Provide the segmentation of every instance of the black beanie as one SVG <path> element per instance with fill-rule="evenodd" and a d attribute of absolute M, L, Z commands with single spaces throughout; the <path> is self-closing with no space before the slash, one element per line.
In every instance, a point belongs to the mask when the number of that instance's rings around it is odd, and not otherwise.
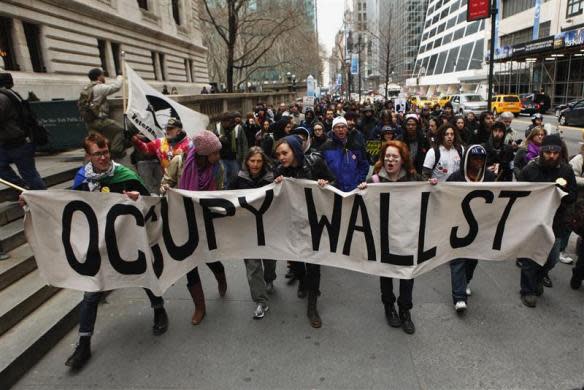
<path fill-rule="evenodd" d="M 541 149 L 542 152 L 549 151 L 553 151 L 560 152 L 562 148 L 562 141 L 559 135 L 555 134 L 551 134 L 553 135 L 548 135 L 544 137 L 542 142 Z"/>

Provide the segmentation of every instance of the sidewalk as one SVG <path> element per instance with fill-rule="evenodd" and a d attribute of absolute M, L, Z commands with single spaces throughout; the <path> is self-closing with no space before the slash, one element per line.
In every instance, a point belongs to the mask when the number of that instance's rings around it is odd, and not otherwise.
<path fill-rule="evenodd" d="M 193 307 L 183 278 L 165 293 L 170 322 L 169 331 L 158 338 L 151 335 L 152 314 L 146 295 L 139 289 L 118 290 L 108 297 L 108 303 L 101 306 L 92 343 L 93 355 L 85 369 L 76 374 L 70 373 L 63 363 L 73 350 L 77 337 L 76 330 L 71 332 L 14 387 L 20 389 L 319 389 L 574 389 L 584 386 L 584 288 L 575 292 L 568 285 L 572 267 L 559 263 L 550 274 L 555 286 L 547 290 L 534 310 L 523 306 L 519 298 L 519 269 L 510 262 L 480 262 L 471 285 L 473 293 L 469 300 L 469 309 L 464 316 L 455 315 L 451 301 L 449 267 L 445 265 L 416 279 L 412 316 L 417 329 L 412 336 L 386 325 L 377 277 L 333 268 L 323 268 L 319 307 L 323 323 L 322 329 L 311 329 L 306 316 L 306 301 L 296 298 L 296 288 L 284 285 L 285 262 L 278 263 L 276 289 L 267 316 L 259 322 L 252 319 L 254 305 L 250 298 L 243 262 L 225 262 L 229 286 L 226 298 L 220 299 L 213 276 L 205 266 L 200 270 L 207 299 L 207 316 L 199 327 L 190 324 Z M 573 235 L 569 253 L 573 253 L 575 239 Z"/>

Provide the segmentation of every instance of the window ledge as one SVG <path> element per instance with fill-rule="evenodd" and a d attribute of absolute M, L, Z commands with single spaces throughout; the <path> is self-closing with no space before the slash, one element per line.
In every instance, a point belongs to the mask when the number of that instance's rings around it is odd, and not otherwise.
<path fill-rule="evenodd" d="M 156 15 L 152 12 L 148 10 L 140 9 L 142 16 L 144 19 L 154 23 L 159 24 L 160 20 L 159 16 Z"/>

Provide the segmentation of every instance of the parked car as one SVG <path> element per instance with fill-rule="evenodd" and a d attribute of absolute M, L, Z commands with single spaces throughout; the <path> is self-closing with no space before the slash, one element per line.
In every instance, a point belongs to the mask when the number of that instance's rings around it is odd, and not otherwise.
<path fill-rule="evenodd" d="M 432 107 L 433 105 L 433 101 L 424 96 L 411 96 L 409 100 L 411 105 L 412 104 L 416 105 L 418 108 L 422 108 L 427 105 L 427 106 Z"/>
<path fill-rule="evenodd" d="M 491 108 L 495 116 L 504 112 L 511 112 L 517 117 L 522 110 L 521 102 L 519 96 L 515 95 L 496 95 L 493 99 L 492 103 Z"/>
<path fill-rule="evenodd" d="M 580 101 L 580 99 L 576 99 L 566 103 L 567 104 L 562 104 L 558 105 L 554 108 L 554 112 L 556 117 L 559 117 L 562 110 L 564 110 L 564 109 L 574 105 Z"/>
<path fill-rule="evenodd" d="M 473 112 L 476 116 L 487 110 L 487 101 L 483 99 L 480 95 L 476 94 L 458 94 L 452 96 L 450 100 L 453 106 L 453 109 L 455 113 L 465 114 L 469 112 Z"/>
<path fill-rule="evenodd" d="M 444 95 L 446 96 L 441 96 L 438 100 L 438 102 L 441 108 L 443 108 L 446 103 L 450 101 L 451 97 L 450 95 Z"/>
<path fill-rule="evenodd" d="M 522 104 L 522 109 L 521 113 L 529 114 L 531 115 L 537 112 L 543 114 L 545 114 L 551 107 L 551 100 L 549 96 L 545 94 L 539 93 L 529 93 L 520 95 L 521 100 Z"/>
<path fill-rule="evenodd" d="M 570 105 L 566 108 L 561 111 L 558 118 L 559 125 L 577 125 L 581 126 L 584 125 L 584 100 L 579 100 L 576 104 Z"/>

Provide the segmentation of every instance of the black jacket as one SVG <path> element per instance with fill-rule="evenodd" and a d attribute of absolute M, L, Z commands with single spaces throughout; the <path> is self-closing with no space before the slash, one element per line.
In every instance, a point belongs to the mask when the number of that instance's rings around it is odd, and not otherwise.
<path fill-rule="evenodd" d="M 498 146 L 495 147 L 492 136 L 488 142 L 483 145 L 487 152 L 487 167 L 491 166 L 495 164 L 499 164 L 499 173 L 496 181 L 512 181 L 513 177 L 513 171 L 511 167 L 511 163 L 514 158 L 513 147 L 503 142 Z"/>
<path fill-rule="evenodd" d="M 5 146 L 17 146 L 26 143 L 27 131 L 21 127 L 21 121 L 20 110 L 6 94 L 11 94 L 17 97 L 18 101 L 23 99 L 15 92 L 9 89 L 4 88 L 0 88 L 0 145 Z"/>
<path fill-rule="evenodd" d="M 542 157 L 540 156 L 532 160 L 524 167 L 519 176 L 518 181 L 533 182 L 548 182 L 553 183 L 559 178 L 563 178 L 567 183 L 564 189 L 568 194 L 562 198 L 561 204 L 556 213 L 553 224 L 554 233 L 557 237 L 562 227 L 561 223 L 564 219 L 568 205 L 575 202 L 577 197 L 577 186 L 574 172 L 570 165 L 562 161 L 555 167 L 547 167 L 541 164 Z"/>
<path fill-rule="evenodd" d="M 230 185 L 229 189 L 235 190 L 240 189 L 250 189 L 259 188 L 267 185 L 273 182 L 274 178 L 274 173 L 270 170 L 264 170 L 257 178 L 252 178 L 247 170 L 240 170 L 238 175 Z"/>

